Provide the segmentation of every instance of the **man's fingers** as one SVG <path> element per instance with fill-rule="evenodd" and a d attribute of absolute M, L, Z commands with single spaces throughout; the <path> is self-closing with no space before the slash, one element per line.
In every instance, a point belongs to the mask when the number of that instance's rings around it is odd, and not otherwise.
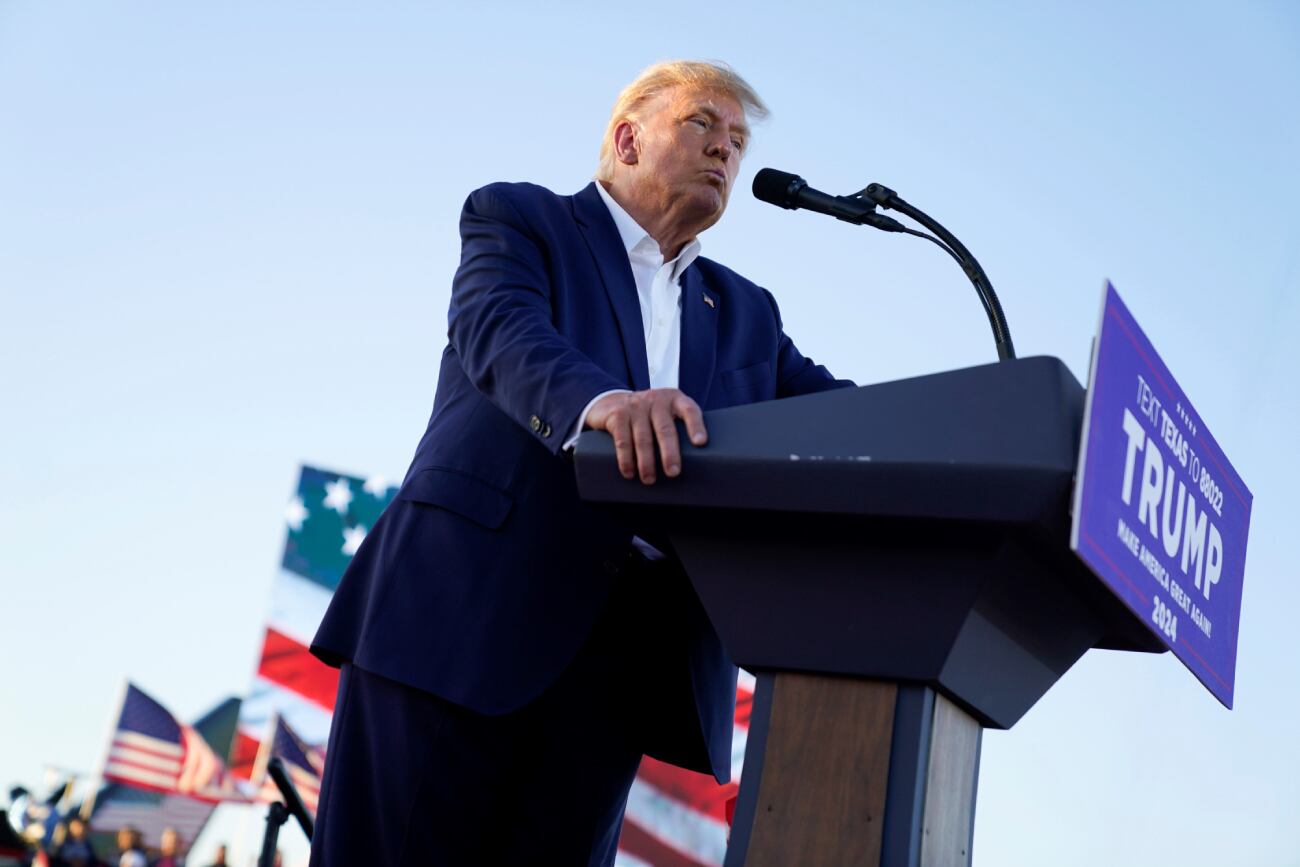
<path fill-rule="evenodd" d="M 617 462 L 621 475 L 628 480 L 633 479 L 636 474 L 635 449 L 632 437 L 632 432 L 627 413 L 617 412 L 612 412 L 604 419 L 602 425 L 611 435 L 615 445 Z"/>
<path fill-rule="evenodd" d="M 648 408 L 645 402 L 633 400 L 631 404 L 631 422 L 632 438 L 636 453 L 635 458 L 641 481 L 645 484 L 653 484 L 655 480 L 655 463 L 654 434 L 650 421 Z"/>
<path fill-rule="evenodd" d="M 702 446 L 707 443 L 708 437 L 701 410 L 696 402 L 686 394 L 680 394 L 674 402 L 673 408 L 675 415 L 683 420 L 688 436 L 694 446 Z"/>
<path fill-rule="evenodd" d="M 588 413 L 586 425 L 606 430 L 613 437 L 620 474 L 629 480 L 638 477 L 646 485 L 656 482 L 656 452 L 667 476 L 674 477 L 680 474 L 682 466 L 681 444 L 675 423 L 676 417 L 683 420 L 692 444 L 702 447 L 707 441 L 707 433 L 699 406 L 693 399 L 675 389 L 658 389 L 630 394 L 611 395 L 597 402 Z"/>
<path fill-rule="evenodd" d="M 681 465 L 680 447 L 673 414 L 669 402 L 665 401 L 651 404 L 650 421 L 658 441 L 660 458 L 667 477 L 675 477 L 680 473 Z"/>

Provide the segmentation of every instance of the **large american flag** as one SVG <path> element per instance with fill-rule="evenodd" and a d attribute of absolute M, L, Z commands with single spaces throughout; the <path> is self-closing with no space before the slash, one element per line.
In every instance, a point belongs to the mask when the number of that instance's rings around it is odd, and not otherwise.
<path fill-rule="evenodd" d="M 710 776 L 685 770 L 645 757 L 629 794 L 616 863 L 620 867 L 714 867 L 722 864 L 726 849 L 727 833 L 726 804 L 737 796 L 754 690 L 754 677 L 741 670 L 737 693 L 737 706 L 733 733 L 732 782 L 722 787 Z"/>
<path fill-rule="evenodd" d="M 379 477 L 366 480 L 305 466 L 300 471 L 297 488 L 285 511 L 287 537 L 280 567 L 272 583 L 271 601 L 257 668 L 243 704 L 230 760 L 233 773 L 249 781 L 258 779 L 258 759 L 265 741 L 273 734 L 276 718 L 282 719 L 307 746 L 326 744 L 337 690 L 338 671 L 325 665 L 310 654 L 309 644 L 349 561 L 367 532 L 397 490 Z"/>
<path fill-rule="evenodd" d="M 303 465 L 297 488 L 286 509 L 287 535 L 283 560 L 272 584 L 272 599 L 256 675 L 241 709 L 239 728 L 230 758 L 233 773 L 260 782 L 258 757 L 278 718 L 290 727 L 303 747 L 314 750 L 326 744 L 339 674 L 310 655 L 309 644 L 347 565 L 366 533 L 397 491 L 395 487 L 376 477 L 364 479 Z M 646 758 L 630 793 L 617 863 L 626 867 L 714 867 L 722 863 L 726 846 L 725 804 L 737 794 L 736 782 L 721 787 L 711 778 Z M 733 756 L 733 781 L 738 779 L 746 740 L 754 680 L 742 672 L 737 704 Z"/>
<path fill-rule="evenodd" d="M 121 783 L 147 790 L 176 794 L 211 803 L 246 800 L 227 771 L 223 762 L 196 730 L 180 722 L 155 700 L 133 685 L 127 683 L 119 716 L 109 748 L 103 774 L 104 781 Z"/>

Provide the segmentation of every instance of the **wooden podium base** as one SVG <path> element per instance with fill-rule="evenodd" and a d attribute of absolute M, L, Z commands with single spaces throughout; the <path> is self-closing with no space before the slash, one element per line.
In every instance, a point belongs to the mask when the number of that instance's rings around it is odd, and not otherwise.
<path fill-rule="evenodd" d="M 970 864 L 982 727 L 973 718 L 944 697 L 926 686 L 793 672 L 758 673 L 740 792 L 725 867 L 761 867 L 874 865 L 912 867 Z"/>

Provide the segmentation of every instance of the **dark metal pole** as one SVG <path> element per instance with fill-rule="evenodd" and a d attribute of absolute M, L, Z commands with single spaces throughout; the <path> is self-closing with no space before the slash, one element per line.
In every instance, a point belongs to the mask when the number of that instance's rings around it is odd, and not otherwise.
<path fill-rule="evenodd" d="M 289 818 L 290 813 L 283 803 L 277 801 L 272 803 L 268 811 L 262 848 L 256 867 L 274 867 L 275 856 L 278 840 L 279 829 Z"/>
<path fill-rule="evenodd" d="M 274 867 L 275 854 L 280 827 L 292 816 L 297 820 L 307 839 L 311 842 L 314 832 L 314 821 L 289 777 L 282 760 L 278 757 L 273 757 L 268 763 L 267 771 L 285 801 L 275 801 L 269 806 L 262 849 L 256 867 Z"/>

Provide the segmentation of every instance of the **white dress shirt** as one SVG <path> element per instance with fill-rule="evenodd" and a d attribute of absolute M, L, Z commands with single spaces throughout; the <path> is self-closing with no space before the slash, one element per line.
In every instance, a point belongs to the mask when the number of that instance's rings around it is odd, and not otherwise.
<path fill-rule="evenodd" d="M 596 181 L 596 189 L 612 215 L 627 254 L 636 285 L 647 355 L 647 364 L 651 388 L 677 388 L 679 381 L 681 323 L 681 275 L 700 254 L 701 246 L 698 238 L 688 242 L 673 260 L 665 263 L 658 243 L 637 223 L 607 191 L 602 182 Z M 609 394 L 629 391 L 620 389 L 600 393 L 585 407 L 564 447 L 572 448 L 584 427 L 587 416 L 594 403 Z"/>
<path fill-rule="evenodd" d="M 701 246 L 697 238 L 689 242 L 672 261 L 665 262 L 658 243 L 636 222 L 608 192 L 601 181 L 596 181 L 596 187 L 612 216 L 627 254 L 636 285 L 647 355 L 647 364 L 651 388 L 677 388 L 679 383 L 681 324 L 681 275 L 700 254 Z M 611 393 L 625 393 L 630 390 L 618 389 L 600 393 L 584 408 L 571 435 L 563 447 L 571 450 L 582 431 L 588 414 L 595 402 Z M 649 560 L 659 560 L 665 557 L 664 553 L 635 535 L 631 543 Z"/>

